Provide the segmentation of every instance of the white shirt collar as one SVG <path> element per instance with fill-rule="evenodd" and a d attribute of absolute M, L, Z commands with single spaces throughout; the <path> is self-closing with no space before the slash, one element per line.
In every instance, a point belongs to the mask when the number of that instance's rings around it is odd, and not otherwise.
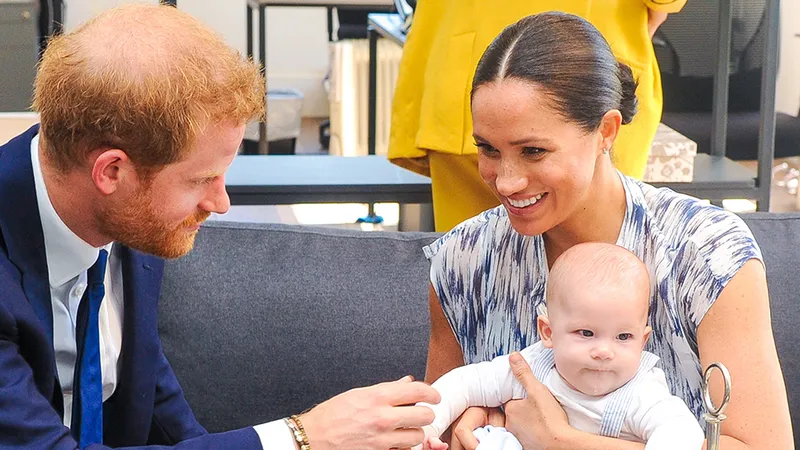
<path fill-rule="evenodd" d="M 94 264 L 98 257 L 100 248 L 95 248 L 83 240 L 70 230 L 57 214 L 49 198 L 43 175 L 39 158 L 39 134 L 32 139 L 31 146 L 31 157 L 37 201 L 43 231 L 49 279 L 51 287 L 58 287 L 86 271 Z M 102 248 L 110 252 L 112 243 Z"/>

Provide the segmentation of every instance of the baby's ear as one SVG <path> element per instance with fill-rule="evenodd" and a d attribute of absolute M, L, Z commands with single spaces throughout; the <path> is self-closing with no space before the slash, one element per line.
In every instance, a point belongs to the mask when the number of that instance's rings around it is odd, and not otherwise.
<path fill-rule="evenodd" d="M 642 348 L 643 350 L 648 341 L 652 333 L 652 329 L 649 325 L 645 327 L 642 342 Z"/>
<path fill-rule="evenodd" d="M 538 333 L 543 344 L 544 348 L 552 348 L 552 329 L 550 325 L 549 318 L 545 315 L 538 315 L 537 322 Z"/>

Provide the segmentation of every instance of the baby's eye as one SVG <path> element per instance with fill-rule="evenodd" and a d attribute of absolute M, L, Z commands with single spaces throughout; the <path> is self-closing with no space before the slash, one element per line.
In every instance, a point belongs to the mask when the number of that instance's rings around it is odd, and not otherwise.
<path fill-rule="evenodd" d="M 589 330 L 578 330 L 578 333 L 584 337 L 593 337 L 593 332 Z"/>
<path fill-rule="evenodd" d="M 618 339 L 622 341 L 626 341 L 632 339 L 633 339 L 633 335 L 630 333 L 622 333 L 618 335 Z"/>

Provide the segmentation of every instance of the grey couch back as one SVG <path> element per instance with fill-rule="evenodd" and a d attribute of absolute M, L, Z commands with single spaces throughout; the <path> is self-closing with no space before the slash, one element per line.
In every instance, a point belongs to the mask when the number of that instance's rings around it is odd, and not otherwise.
<path fill-rule="evenodd" d="M 424 374 L 429 328 L 427 293 L 428 264 L 420 248 L 437 237 L 432 233 L 375 233 L 274 224 L 239 224 L 210 222 L 202 228 L 194 250 L 184 258 L 167 263 L 160 306 L 160 334 L 167 355 L 200 422 L 211 431 L 222 431 L 263 422 L 299 412 L 350 388 L 395 379 L 409 373 L 420 379 Z M 800 287 L 800 215 L 755 214 L 743 215 L 765 254 L 775 335 L 793 409 L 800 408 L 800 364 L 795 335 L 800 326 L 800 306 L 796 303 Z M 800 437 L 800 420 L 794 431 Z"/>
<path fill-rule="evenodd" d="M 394 379 L 410 374 L 421 380 L 424 376 L 429 322 L 427 294 L 428 264 L 421 249 L 437 237 L 431 233 L 378 233 L 284 225 L 207 222 L 198 235 L 195 249 L 184 258 L 167 263 L 160 305 L 160 333 L 164 349 L 200 422 L 214 432 L 251 425 L 299 412 L 348 389 Z"/>

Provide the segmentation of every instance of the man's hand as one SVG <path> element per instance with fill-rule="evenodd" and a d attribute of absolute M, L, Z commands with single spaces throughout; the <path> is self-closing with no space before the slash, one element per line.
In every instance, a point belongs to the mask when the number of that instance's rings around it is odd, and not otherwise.
<path fill-rule="evenodd" d="M 506 420 L 506 429 L 516 436 L 525 450 L 543 450 L 551 447 L 560 441 L 570 428 L 565 412 L 547 388 L 535 378 L 528 364 L 519 353 L 515 352 L 509 357 L 512 371 L 525 390 L 527 397 L 521 400 L 514 400 L 505 404 Z"/>
<path fill-rule="evenodd" d="M 419 402 L 437 404 L 440 400 L 440 395 L 435 389 L 421 382 L 415 382 L 408 376 L 400 380 L 351 390 L 337 396 L 319 405 L 300 417 L 312 448 L 316 450 L 384 450 L 392 448 L 408 448 L 422 443 L 425 436 L 421 427 L 428 425 L 434 420 L 433 411 L 427 407 L 414 405 Z"/>
<path fill-rule="evenodd" d="M 503 427 L 505 423 L 505 418 L 502 411 L 498 408 L 472 407 L 466 410 L 459 419 L 453 423 L 452 428 L 451 450 L 475 450 L 479 444 L 474 434 L 475 429 L 489 425 L 499 427 Z"/>
<path fill-rule="evenodd" d="M 657 30 L 665 21 L 667 19 L 668 13 L 658 12 L 648 9 L 648 30 L 651 40 L 653 37 Z"/>

